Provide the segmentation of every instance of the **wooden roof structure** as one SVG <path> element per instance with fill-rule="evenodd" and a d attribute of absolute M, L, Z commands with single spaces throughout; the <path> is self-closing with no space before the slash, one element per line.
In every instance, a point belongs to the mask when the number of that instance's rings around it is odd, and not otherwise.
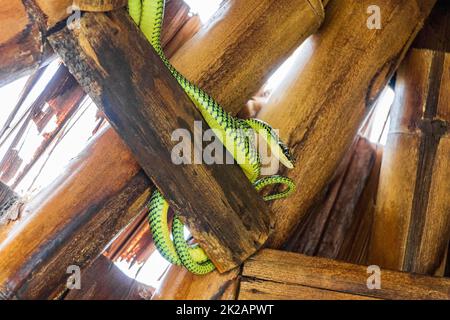
<path fill-rule="evenodd" d="M 9 142 L 0 164 L 0 298 L 14 299 L 450 299 L 450 137 L 450 4 L 442 0 L 379 0 L 382 28 L 368 27 L 370 0 L 224 0 L 216 14 L 204 25 L 182 0 L 167 0 L 162 43 L 173 65 L 186 77 L 217 99 L 230 114 L 261 119 L 280 129 L 280 136 L 290 147 L 298 163 L 294 170 L 281 172 L 296 181 L 299 190 L 290 198 L 265 204 L 237 166 L 204 165 L 178 166 L 170 161 L 171 133 L 180 126 L 193 134 L 195 121 L 204 121 L 126 13 L 127 0 L 9 0 L 0 10 L 0 58 L 0 87 L 28 75 L 17 104 L 0 124 L 0 149 Z M 132 265 L 143 265 L 155 252 L 146 217 L 146 204 L 157 185 L 219 270 L 200 278 L 175 265 L 165 271 L 159 287 L 148 286 L 124 275 L 114 263 L 123 259 Z M 52 183 L 27 200 L 18 196 L 18 185 L 49 156 L 82 112 L 88 95 L 99 109 L 91 140 Z M 385 147 L 366 138 L 374 121 L 376 103 L 388 85 L 395 93 Z M 297 50 L 287 77 L 263 99 L 261 89 L 273 72 Z M 43 138 L 26 161 L 19 151 L 31 123 Z M 22 115 L 24 104 L 51 63 L 61 60 L 52 77 Z M 83 283 L 81 291 L 67 288 L 69 266 L 80 266 Z M 75 5 L 82 11 L 75 29 L 66 24 L 74 17 L 68 7 Z M 380 269 L 382 288 L 371 288 L 373 278 Z M 56 118 L 51 131 L 43 130 Z"/>

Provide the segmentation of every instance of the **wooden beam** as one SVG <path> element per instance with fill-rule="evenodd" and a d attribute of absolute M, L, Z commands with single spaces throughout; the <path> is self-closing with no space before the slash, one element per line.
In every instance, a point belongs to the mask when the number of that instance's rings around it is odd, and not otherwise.
<path fill-rule="evenodd" d="M 47 63 L 52 57 L 52 51 L 50 47 L 44 44 L 43 35 L 41 31 L 39 22 L 27 12 L 27 8 L 21 0 L 12 0 L 10 1 L 5 1 L 0 9 L 0 20 L 2 27 L 0 30 L 0 87 L 20 77 L 30 73 L 41 65 Z"/>
<path fill-rule="evenodd" d="M 107 15 L 86 13 L 81 20 L 81 27 L 74 32 L 67 28 L 51 35 L 48 39 L 54 49 L 60 56 L 71 72 L 107 117 L 110 123 L 129 146 L 146 173 L 166 197 L 170 205 L 182 218 L 195 238 L 202 246 L 219 271 L 224 272 L 237 267 L 264 244 L 269 234 L 270 211 L 238 166 L 230 166 L 197 164 L 177 165 L 172 162 L 171 153 L 176 144 L 171 137 L 176 130 L 187 130 L 194 138 L 194 122 L 203 120 L 201 115 L 132 21 L 125 11 L 117 11 Z M 207 128 L 206 122 L 202 128 Z"/>
<path fill-rule="evenodd" d="M 48 30 L 74 13 L 70 9 L 73 5 L 84 11 L 108 11 L 122 7 L 127 4 L 128 0 L 22 0 L 5 1 L 0 10 L 0 20 L 2 27 L 0 31 L 0 55 L 2 58 L 0 62 L 0 87 L 6 84 L 30 73 L 41 66 L 45 65 L 55 57 L 51 48 L 44 39 Z"/>
<path fill-rule="evenodd" d="M 331 1 L 327 6 L 325 23 L 319 33 L 311 38 L 300 53 L 284 83 L 273 92 L 266 106 L 258 117 L 268 122 L 275 128 L 280 129 L 281 138 L 291 147 L 298 164 L 294 170 L 289 170 L 286 174 L 298 183 L 298 192 L 290 198 L 274 202 L 272 207 L 277 219 L 274 235 L 269 242 L 270 247 L 276 248 L 282 245 L 311 206 L 319 193 L 327 184 L 347 151 L 364 119 L 399 64 L 433 6 L 436 0 L 417 1 L 403 0 L 384 0 L 377 3 L 381 10 L 382 28 L 378 30 L 372 30 L 367 27 L 367 8 L 374 3 L 369 0 L 352 0 L 348 1 Z"/>
<path fill-rule="evenodd" d="M 274 0 L 251 0 L 243 1 L 232 0 L 224 2 L 218 13 L 197 35 L 177 52 L 171 61 L 186 77 L 199 85 L 222 103 L 226 110 L 235 114 L 244 106 L 251 96 L 261 88 L 273 71 L 285 61 L 292 53 L 310 34 L 315 32 L 323 19 L 323 8 L 318 1 L 288 0 L 282 2 Z M 194 288 L 206 288 L 210 282 L 210 277 L 194 279 L 181 273 L 179 268 L 171 268 L 164 279 L 164 284 L 154 296 L 158 299 L 169 299 L 186 296 L 192 299 L 200 299 L 213 296 L 230 300 L 230 295 L 221 296 L 213 289 L 204 293 Z M 212 274 L 217 288 L 229 286 L 229 279 L 235 277 L 235 271 L 231 271 L 229 275 Z M 323 7 L 329 2 L 323 0 Z"/>
<path fill-rule="evenodd" d="M 238 298 L 242 300 L 271 299 L 355 299 L 399 299 L 403 300 L 438 299 L 450 299 L 450 279 L 408 274 L 382 269 L 379 277 L 381 289 L 369 289 L 367 284 L 370 276 L 373 275 L 373 271 L 368 272 L 368 267 L 340 262 L 328 259 L 313 257 L 292 253 L 270 250 L 264 250 L 248 260 L 244 265 Z"/>
<path fill-rule="evenodd" d="M 149 196 L 152 183 L 141 173 L 129 150 L 111 128 L 107 129 L 93 137 L 89 146 L 75 159 L 57 181 L 40 194 L 46 202 L 45 206 L 34 205 L 34 200 L 25 208 L 17 221 L 0 227 L 0 242 L 8 238 L 24 250 L 14 252 L 14 258 L 20 262 L 4 272 L 1 286 L 8 287 L 8 294 L 4 291 L 1 295 L 12 297 L 24 297 L 32 299 L 45 299 L 64 295 L 67 265 L 76 265 L 83 269 L 92 262 L 102 252 L 109 241 L 131 221 L 136 217 L 140 218 Z M 42 223 L 57 230 L 70 229 L 77 226 L 70 240 L 61 242 L 57 247 L 47 240 L 54 235 L 47 235 L 41 232 Z M 11 247 L 6 246 L 0 253 L 0 260 L 8 261 Z M 24 220 L 28 220 L 28 234 L 24 236 L 18 227 Z M 86 229 L 93 228 L 100 231 L 89 233 L 94 239 L 85 236 Z M 125 221 L 119 220 L 117 215 L 124 211 L 131 213 L 124 216 Z M 65 103 L 61 96 L 48 102 L 50 103 Z M 47 253 L 39 259 L 35 258 L 43 247 Z M 171 0 L 167 7 L 170 11 L 175 2 Z M 59 212 L 58 219 L 53 218 L 55 211 Z M 96 168 L 96 162 L 106 165 Z M 105 172 L 109 167 L 114 171 L 109 173 Z M 106 176 L 109 183 L 103 186 Z M 76 202 L 72 196 L 74 191 L 76 195 Z M 74 190 L 73 186 L 83 186 Z M 105 160 L 98 159 L 105 155 Z M 44 276 L 51 274 L 51 279 Z M 116 161 L 110 161 L 112 156 Z M 56 187 L 62 182 L 63 186 Z M 98 226 L 104 227 L 101 231 Z M 29 264 L 32 268 L 26 269 Z M 65 208 L 59 207 L 66 204 Z"/>
<path fill-rule="evenodd" d="M 382 167 L 375 220 L 369 262 L 392 269 L 425 274 L 435 274 L 444 262 L 450 237 L 450 204 L 448 200 L 450 192 L 450 135 L 449 131 L 450 115 L 449 103 L 450 99 L 450 4 L 443 1 L 436 6 L 427 25 L 421 33 L 398 72 L 396 83 L 396 100 L 393 107 L 391 126 Z"/>

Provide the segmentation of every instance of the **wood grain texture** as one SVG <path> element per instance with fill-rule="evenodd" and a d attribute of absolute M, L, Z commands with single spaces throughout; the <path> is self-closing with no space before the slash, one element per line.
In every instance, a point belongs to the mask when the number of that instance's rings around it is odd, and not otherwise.
<path fill-rule="evenodd" d="M 127 6 L 128 2 L 128 0 L 73 0 L 74 5 L 79 7 L 82 11 L 99 12 L 105 12 L 117 9 L 123 7 Z"/>
<path fill-rule="evenodd" d="M 58 23 L 62 21 L 71 15 L 76 7 L 83 11 L 92 11 L 99 12 L 110 11 L 127 5 L 128 1 L 126 0 L 24 0 L 28 5 L 34 9 L 34 15 L 41 16 L 41 19 L 45 22 L 45 26 L 48 30 L 53 27 Z"/>
<path fill-rule="evenodd" d="M 279 129 L 281 137 L 291 148 L 298 164 L 294 170 L 289 170 L 286 174 L 298 183 L 298 192 L 291 197 L 276 202 L 271 206 L 277 218 L 274 234 L 269 243 L 270 247 L 276 248 L 282 245 L 314 202 L 316 197 L 329 181 L 347 151 L 364 119 L 400 62 L 436 1 L 387 0 L 378 2 L 383 18 L 381 30 L 371 30 L 367 28 L 367 7 L 373 3 L 369 0 L 353 0 L 351 1 L 332 1 L 327 5 L 325 21 L 320 31 L 309 40 L 299 55 L 282 86 L 274 91 L 266 106 L 259 115 L 261 119 L 267 121 L 275 128 Z"/>
<path fill-rule="evenodd" d="M 20 77 L 30 73 L 40 65 L 48 62 L 52 57 L 52 51 L 49 46 L 44 45 L 43 35 L 40 29 L 41 25 L 39 20 L 29 14 L 24 4 L 21 0 L 12 0 L 3 2 L 0 11 L 0 22 L 2 26 L 0 30 L 0 87 Z"/>
<path fill-rule="evenodd" d="M 449 106 L 450 96 L 449 92 L 450 82 L 450 53 L 444 52 L 445 46 L 440 42 L 434 43 L 436 50 L 422 49 L 433 45 L 425 34 L 434 39 L 445 38 L 450 39 L 450 29 L 445 27 L 450 16 L 450 5 L 442 3 L 435 8 L 441 14 L 446 11 L 447 17 L 440 20 L 430 20 L 433 26 L 443 26 L 438 29 L 447 34 L 439 37 L 430 33 L 430 27 L 426 27 L 403 63 L 398 73 L 396 88 L 396 99 L 393 109 L 391 127 L 386 148 L 386 154 L 383 160 L 374 229 L 369 261 L 392 269 L 427 274 L 434 274 L 440 270 L 445 258 L 450 237 L 450 205 L 448 198 L 450 191 L 450 142 L 449 131 L 450 111 Z"/>
<path fill-rule="evenodd" d="M 18 195 L 8 186 L 2 182 L 0 180 L 0 225 L 8 224 L 7 223 L 11 220 L 15 218 L 10 216 L 10 215 L 15 212 L 11 212 L 11 211 L 17 203 L 18 203 L 19 199 Z"/>
<path fill-rule="evenodd" d="M 92 143 L 70 164 L 65 172 L 46 189 L 24 207 L 21 220 L 11 228 L 0 245 L 0 298 L 22 298 L 45 299 L 58 295 L 64 288 L 67 267 L 71 265 L 84 266 L 86 262 L 91 262 L 110 241 L 113 237 L 140 213 L 142 207 L 134 203 L 141 204 L 148 199 L 150 192 L 148 188 L 149 183 L 137 164 L 128 151 L 116 152 L 120 150 L 126 150 L 121 140 L 112 131 L 105 131 L 96 139 L 105 140 L 99 143 Z M 111 167 L 115 168 L 114 174 L 107 173 Z M 129 176 L 134 176 L 131 183 L 127 183 Z M 109 177 L 106 184 L 104 178 L 106 174 Z M 80 179 L 72 179 L 75 174 Z M 111 155 L 110 150 L 116 151 Z"/>
<path fill-rule="evenodd" d="M 370 276 L 365 266 L 350 264 L 322 258 L 304 256 L 299 254 L 270 250 L 263 250 L 245 263 L 242 274 L 244 283 L 239 294 L 239 298 L 249 297 L 254 298 L 265 298 L 273 293 L 273 298 L 286 287 L 294 294 L 298 294 L 300 298 L 307 298 L 310 293 L 312 298 L 320 298 L 323 294 L 332 299 L 334 294 L 339 298 L 340 294 L 356 295 L 356 298 L 399 299 L 450 299 L 450 279 L 409 274 L 381 269 L 381 289 L 371 291 L 367 286 L 367 280 Z M 297 292 L 291 290 L 294 285 Z M 273 286 L 271 292 L 266 291 Z M 309 288 L 309 292 L 304 287 Z"/>
<path fill-rule="evenodd" d="M 175 165 L 171 159 L 171 153 L 176 144 L 170 137 L 175 130 L 186 129 L 193 137 L 194 121 L 202 121 L 202 117 L 148 42 L 125 12 L 119 11 L 108 14 L 86 13 L 81 20 L 81 27 L 74 32 L 64 29 L 50 36 L 48 40 L 81 85 L 107 117 L 110 123 L 129 146 L 146 173 L 164 194 L 170 205 L 182 218 L 194 237 L 202 246 L 219 271 L 224 272 L 238 266 L 263 245 L 269 234 L 270 211 L 238 166 L 208 165 Z M 208 126 L 203 121 L 203 129 Z"/>
<path fill-rule="evenodd" d="M 239 285 L 239 275 L 240 269 L 238 268 L 223 274 L 221 274 L 215 271 L 205 276 L 197 276 L 190 273 L 185 269 L 175 266 L 171 266 L 165 275 L 160 286 L 152 298 L 152 300 L 234 300 L 236 297 L 237 289 Z"/>
<path fill-rule="evenodd" d="M 287 283 L 280 283 L 268 281 L 255 280 L 244 277 L 240 283 L 239 300 L 373 300 L 374 298 L 367 297 L 329 290 Z"/>

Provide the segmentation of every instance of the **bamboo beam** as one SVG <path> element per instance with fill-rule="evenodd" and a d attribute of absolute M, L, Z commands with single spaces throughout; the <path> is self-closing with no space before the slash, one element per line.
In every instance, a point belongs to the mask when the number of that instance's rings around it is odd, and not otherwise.
<path fill-rule="evenodd" d="M 287 0 L 283 1 L 265 0 L 253 0 L 241 1 L 234 0 L 225 2 L 220 9 L 220 14 L 206 26 L 174 56 L 173 63 L 186 77 L 209 93 L 229 111 L 234 114 L 240 111 L 253 94 L 257 92 L 276 68 L 310 35 L 318 29 L 324 18 L 324 6 L 320 0 L 307 1 L 303 0 Z"/>
<path fill-rule="evenodd" d="M 141 204 L 148 199 L 150 192 L 148 188 L 149 182 L 129 152 L 123 152 L 108 154 L 107 144 L 112 145 L 114 150 L 120 150 L 118 146 L 124 143 L 112 131 L 103 131 L 97 138 L 97 143 L 91 143 L 56 181 L 23 207 L 21 222 L 13 225 L 0 245 L 0 298 L 39 299 L 55 298 L 64 290 L 67 277 L 66 271 L 69 266 L 74 265 L 82 267 L 99 255 L 113 237 L 141 212 Z M 109 175 L 107 183 L 98 177 L 107 173 L 110 167 L 115 167 L 115 174 Z M 135 177 L 127 184 L 129 176 Z M 77 175 L 79 179 L 72 179 L 73 175 Z M 101 159 L 107 154 L 106 159 Z"/>
<path fill-rule="evenodd" d="M 298 254 L 271 250 L 263 250 L 244 264 L 239 294 L 239 300 L 270 299 L 360 299 L 397 299 L 406 300 L 435 299 L 446 300 L 450 299 L 450 279 L 409 274 L 382 269 L 379 277 L 381 289 L 368 289 L 369 277 L 374 273 L 365 266 L 350 264 L 322 258 L 310 257 Z"/>
<path fill-rule="evenodd" d="M 450 30 L 448 22 L 450 18 L 450 5 L 444 1 L 438 4 L 430 17 L 429 24 L 424 28 L 398 72 L 396 84 L 396 100 L 393 108 L 391 125 L 382 166 L 376 213 L 369 262 L 392 269 L 425 274 L 435 274 L 444 262 L 450 237 L 450 205 L 448 198 L 450 191 L 450 137 L 449 133 L 450 111 Z"/>
<path fill-rule="evenodd" d="M 176 144 L 171 137 L 174 130 L 185 129 L 194 137 L 194 122 L 203 120 L 201 115 L 132 21 L 125 12 L 121 11 L 107 15 L 86 13 L 82 18 L 80 28 L 73 32 L 67 28 L 49 36 L 48 40 L 81 85 L 107 117 L 110 123 L 129 146 L 147 175 L 153 180 L 174 210 L 178 213 L 220 272 L 228 271 L 238 266 L 263 245 L 269 234 L 270 212 L 238 166 L 204 165 L 175 165 L 171 159 L 171 153 Z M 203 129 L 208 126 L 203 122 Z"/>
<path fill-rule="evenodd" d="M 298 183 L 298 191 L 294 196 L 273 203 L 272 207 L 277 219 L 274 233 L 269 242 L 270 247 L 276 248 L 281 246 L 307 211 L 313 204 L 316 197 L 326 185 L 351 144 L 364 119 L 400 62 L 432 8 L 436 0 L 419 1 L 401 0 L 384 0 L 377 3 L 381 10 L 382 28 L 378 30 L 371 30 L 366 25 L 368 17 L 367 8 L 374 3 L 369 0 L 353 0 L 349 1 L 331 1 L 327 6 L 325 22 L 320 32 L 309 41 L 297 59 L 284 84 L 274 91 L 266 106 L 258 116 L 280 130 L 281 137 L 291 147 L 298 164 L 294 170 L 286 173 Z"/>

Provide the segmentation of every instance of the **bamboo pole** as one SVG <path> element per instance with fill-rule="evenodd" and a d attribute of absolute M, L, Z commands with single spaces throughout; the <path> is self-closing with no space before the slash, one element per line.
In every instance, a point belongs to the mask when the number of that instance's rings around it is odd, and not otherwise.
<path fill-rule="evenodd" d="M 352 0 L 350 1 L 331 1 L 327 6 L 325 22 L 320 32 L 309 41 L 295 62 L 293 67 L 282 86 L 275 90 L 259 117 L 280 130 L 281 137 L 291 147 L 298 164 L 295 169 L 286 173 L 298 183 L 298 191 L 293 197 L 275 202 L 272 206 L 276 219 L 275 230 L 268 245 L 275 248 L 282 245 L 314 202 L 316 197 L 326 185 L 351 144 L 364 119 L 399 64 L 436 1 L 384 0 L 377 3 L 381 10 L 381 30 L 367 28 L 368 8 L 374 3 L 369 0 Z"/>
<path fill-rule="evenodd" d="M 258 91 L 270 76 L 308 36 L 314 33 L 320 26 L 324 18 L 324 4 L 319 0 L 286 0 L 282 1 L 266 0 L 249 0 L 243 1 L 233 0 L 224 2 L 217 15 L 192 39 L 179 51 L 173 56 L 173 64 L 189 79 L 210 94 L 230 112 L 236 114 L 241 110 L 254 93 Z"/>
<path fill-rule="evenodd" d="M 64 290 L 67 277 L 66 269 L 72 265 L 83 267 L 97 257 L 114 236 L 139 214 L 141 210 L 140 204 L 148 199 L 150 192 L 148 188 L 149 182 L 135 161 L 127 151 L 112 154 L 108 154 L 108 148 L 119 150 L 119 143 L 124 150 L 123 142 L 111 131 L 103 131 L 97 138 L 96 143 L 91 143 L 66 170 L 61 176 L 35 198 L 24 205 L 22 212 L 22 221 L 13 225 L 4 236 L 0 244 L 0 297 L 5 298 L 32 299 L 43 299 L 56 297 Z M 108 176 L 107 181 L 99 178 L 102 174 L 107 174 L 111 167 L 115 168 L 114 174 Z M 135 177 L 127 183 L 129 176 Z M 75 174 L 79 179 L 72 179 Z"/>
<path fill-rule="evenodd" d="M 442 2 L 437 5 L 430 18 L 429 23 L 420 34 L 412 49 L 399 70 L 396 83 L 396 101 L 393 108 L 391 125 L 382 166 L 376 213 L 369 262 L 387 268 L 425 274 L 435 274 L 444 262 L 450 237 L 450 205 L 448 198 L 450 191 L 450 138 L 448 129 L 450 118 L 450 50 L 449 42 L 450 30 L 447 26 L 450 18 L 450 4 Z"/>

